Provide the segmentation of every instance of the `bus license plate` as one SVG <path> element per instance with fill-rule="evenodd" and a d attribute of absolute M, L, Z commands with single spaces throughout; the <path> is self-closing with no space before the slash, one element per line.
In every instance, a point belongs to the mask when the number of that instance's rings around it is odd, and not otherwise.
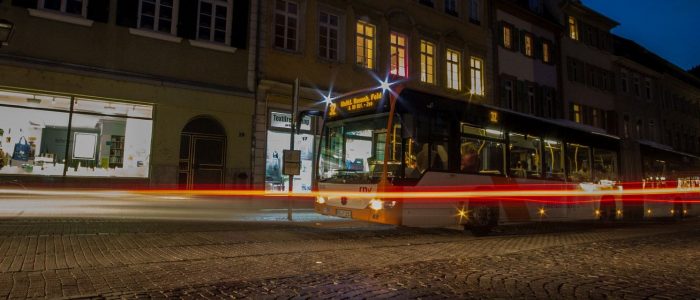
<path fill-rule="evenodd" d="M 348 210 L 343 210 L 337 209 L 336 212 L 336 216 L 346 218 L 351 218 L 352 216 L 352 211 Z"/>

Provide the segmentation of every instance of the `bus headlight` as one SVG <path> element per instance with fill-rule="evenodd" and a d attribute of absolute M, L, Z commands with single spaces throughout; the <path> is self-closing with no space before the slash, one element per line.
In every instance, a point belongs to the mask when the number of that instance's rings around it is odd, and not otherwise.
<path fill-rule="evenodd" d="M 376 199 L 371 199 L 369 203 L 369 208 L 376 211 L 381 210 L 382 210 L 384 206 L 384 202 L 382 200 Z"/>
<path fill-rule="evenodd" d="M 325 198 L 321 196 L 317 196 L 316 201 L 316 203 L 320 204 L 324 204 L 326 203 L 326 199 Z"/>

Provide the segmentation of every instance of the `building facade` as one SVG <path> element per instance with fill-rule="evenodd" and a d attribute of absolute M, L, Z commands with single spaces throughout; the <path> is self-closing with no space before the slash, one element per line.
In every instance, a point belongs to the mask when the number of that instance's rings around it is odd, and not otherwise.
<path fill-rule="evenodd" d="M 249 3 L 245 1 L 171 0 L 91 0 L 74 1 L 14 0 L 0 2 L 0 16 L 14 24 L 14 33 L 9 43 L 0 49 L 0 138 L 3 157 L 0 175 L 28 182 L 65 183 L 76 186 L 92 186 L 132 184 L 191 187 L 198 184 L 241 184 L 249 182 L 253 95 L 249 87 L 250 53 L 248 46 Z"/>
<path fill-rule="evenodd" d="M 675 177 L 674 173 L 680 174 L 697 167 L 697 157 L 700 153 L 698 135 L 698 125 L 700 121 L 700 80 L 687 73 L 632 41 L 615 36 L 615 52 L 618 58 L 616 71 L 618 79 L 617 100 L 618 112 L 621 117 L 620 130 L 623 146 L 626 151 L 625 158 L 630 166 L 628 176 L 634 178 L 654 179 L 668 176 Z"/>
<path fill-rule="evenodd" d="M 260 18 L 257 23 L 257 46 L 259 50 L 255 124 L 253 184 L 271 191 L 288 191 L 288 180 L 281 173 L 282 149 L 288 148 L 290 140 L 288 117 L 291 109 L 292 84 L 297 77 L 301 81 L 300 109 L 323 109 L 323 97 L 339 95 L 357 90 L 379 86 L 382 80 L 401 81 L 406 87 L 460 100 L 482 103 L 493 103 L 492 66 L 491 36 L 486 4 L 482 0 L 462 1 L 353 1 L 331 0 L 259 0 Z M 302 148 L 302 174 L 295 179 L 294 191 L 309 191 L 314 173 L 312 169 L 313 152 L 319 128 L 318 120 L 306 119 L 302 125 L 302 134 L 297 136 L 296 146 Z"/>
<path fill-rule="evenodd" d="M 561 100 L 561 84 L 559 78 L 559 48 L 561 33 L 561 26 L 554 20 L 550 19 L 550 14 L 542 1 L 531 1 L 527 2 L 517 1 L 500 0 L 494 2 L 494 33 L 496 33 L 494 49 L 496 61 L 496 76 L 495 80 L 498 84 L 498 105 L 503 108 L 535 116 L 551 119 L 563 119 L 563 104 Z"/>

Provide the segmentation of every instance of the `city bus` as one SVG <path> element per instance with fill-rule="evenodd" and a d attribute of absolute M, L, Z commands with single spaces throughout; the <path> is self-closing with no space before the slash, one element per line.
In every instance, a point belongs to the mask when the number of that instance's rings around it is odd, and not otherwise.
<path fill-rule="evenodd" d="M 383 88 L 350 95 L 328 101 L 318 151 L 315 211 L 323 214 L 380 223 L 418 227 L 441 227 L 470 229 L 476 233 L 486 233 L 498 224 L 543 221 L 617 219 L 622 217 L 623 207 L 619 194 L 620 158 L 620 138 L 599 130 L 562 121 L 545 119 L 486 105 L 446 98 L 410 89 L 391 89 Z M 476 197 L 443 197 L 443 191 L 510 191 L 509 196 L 484 198 Z M 517 193 L 528 189 L 536 191 L 580 191 L 563 197 L 542 197 L 524 192 L 522 197 Z M 406 196 L 383 199 L 377 196 L 387 191 Z M 415 194 L 437 192 L 435 197 L 411 197 Z"/>

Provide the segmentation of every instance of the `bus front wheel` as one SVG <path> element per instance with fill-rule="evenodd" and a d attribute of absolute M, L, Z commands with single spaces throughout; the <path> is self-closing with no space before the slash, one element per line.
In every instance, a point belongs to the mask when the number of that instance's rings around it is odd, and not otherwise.
<path fill-rule="evenodd" d="M 470 230 L 474 236 L 483 236 L 487 235 L 491 232 L 493 228 L 497 226 L 499 217 L 499 208 L 496 206 L 489 206 L 481 205 L 470 208 L 470 212 L 469 221 L 465 228 Z"/>

